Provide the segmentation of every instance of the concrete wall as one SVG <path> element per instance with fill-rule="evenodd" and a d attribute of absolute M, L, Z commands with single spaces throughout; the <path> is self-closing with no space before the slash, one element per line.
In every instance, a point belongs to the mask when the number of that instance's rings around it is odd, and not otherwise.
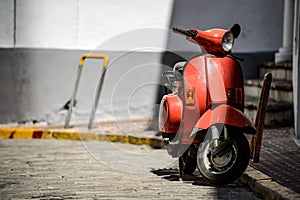
<path fill-rule="evenodd" d="M 78 34 L 78 25 L 77 23 L 78 19 L 77 0 L 66 0 L 62 1 L 42 0 L 44 1 L 36 0 L 16 0 L 16 47 L 43 48 L 76 48 L 78 41 L 77 42 Z"/>
<path fill-rule="evenodd" d="M 0 121 L 3 123 L 13 122 L 40 121 L 46 121 L 52 123 L 60 123 L 64 121 L 67 111 L 63 109 L 64 104 L 70 99 L 72 89 L 74 85 L 79 58 L 81 54 L 89 52 L 87 51 L 70 50 L 28 49 L 17 49 L 3 50 L 0 50 L 0 79 L 1 83 L 0 98 Z M 156 92 L 156 85 L 159 80 L 158 74 L 161 68 L 160 64 L 154 60 L 160 60 L 160 53 L 136 52 L 132 52 L 124 54 L 124 52 L 100 52 L 106 54 L 111 58 L 111 63 L 106 73 L 105 80 L 99 103 L 98 111 L 95 120 L 113 120 L 132 119 L 144 117 L 151 118 L 154 105 L 154 96 Z M 87 121 L 92 108 L 96 86 L 102 71 L 102 61 L 96 60 L 87 60 L 84 65 L 77 96 L 77 103 L 74 115 L 71 120 L 77 122 Z"/>
<path fill-rule="evenodd" d="M 253 1 L 243 0 L 232 0 L 228 1 L 220 0 L 215 1 L 207 0 L 193 0 L 187 1 L 175 0 L 173 6 L 173 11 L 171 19 L 170 26 L 187 27 L 185 28 L 193 27 L 201 29 L 220 28 L 230 28 L 235 23 L 241 24 L 242 30 L 241 34 L 237 40 L 233 50 L 240 53 L 245 52 L 277 51 L 280 46 L 282 41 L 283 11 L 283 0 L 257 0 Z M 185 41 L 179 36 L 175 34 L 170 34 L 168 42 L 168 49 L 173 50 L 181 49 L 183 51 L 196 51 L 199 49 L 192 44 L 187 45 Z"/>
<path fill-rule="evenodd" d="M 0 2 L 0 23 L 1 27 L 0 36 L 0 47 L 4 47 L 5 48 L 9 47 L 13 47 L 14 43 L 14 1 L 12 0 L 3 0 L 1 1 Z"/>
<path fill-rule="evenodd" d="M 259 52 L 267 52 L 267 57 L 270 56 L 269 52 L 277 50 L 281 43 L 282 20 L 281 19 L 283 2 L 279 0 L 273 1 L 225 1 L 191 0 L 187 1 L 169 0 L 129 0 L 125 1 L 117 0 L 42 0 L 0 0 L 0 7 L 0 84 L 0 123 L 17 122 L 35 120 L 45 120 L 51 123 L 62 123 L 67 112 L 61 108 L 70 97 L 75 78 L 78 62 L 81 54 L 90 52 L 107 53 L 111 59 L 97 113 L 96 120 L 103 120 L 146 117 L 152 117 L 152 110 L 157 110 L 157 102 L 155 98 L 160 80 L 160 72 L 166 69 L 161 64 L 172 65 L 178 57 L 170 59 L 161 52 L 181 49 L 184 58 L 199 53 L 198 48 L 186 42 L 183 37 L 179 37 L 167 30 L 170 26 L 209 28 L 218 26 L 226 28 L 236 22 L 240 23 L 244 30 L 235 48 L 239 53 L 253 58 L 252 54 Z M 101 61 L 93 60 L 87 62 L 83 72 L 77 99 L 78 103 L 72 121 L 87 121 L 91 109 L 95 87 L 101 71 Z M 261 59 L 251 59 L 253 66 Z"/>
<path fill-rule="evenodd" d="M 170 27 L 174 26 L 184 28 L 188 28 L 192 27 L 201 29 L 220 28 L 229 29 L 234 23 L 238 23 L 242 27 L 242 31 L 234 46 L 233 51 L 236 55 L 244 59 L 245 61 L 241 63 L 244 69 L 244 76 L 247 78 L 254 78 L 258 76 L 258 69 L 257 65 L 262 61 L 274 61 L 274 52 L 278 51 L 282 43 L 283 11 L 283 0 L 257 0 L 253 1 L 243 0 L 232 0 L 228 1 L 220 0 L 213 1 L 209 0 L 191 0 L 187 1 L 175 0 L 173 6 L 173 10 L 170 23 Z M 168 37 L 167 49 L 180 55 L 184 52 L 183 54 L 189 57 L 194 56 L 199 50 L 198 46 L 185 40 L 185 38 L 177 34 L 171 33 Z"/>
<path fill-rule="evenodd" d="M 155 28 L 164 29 L 168 28 L 170 14 L 172 7 L 172 0 L 146 0 L 142 1 L 136 0 L 129 0 L 125 1 L 117 0 L 66 0 L 62 1 L 56 0 L 0 0 L 0 22 L 1 26 L 0 37 L 0 47 L 13 47 L 13 39 L 15 34 L 15 47 L 30 48 L 51 48 L 74 49 L 94 49 L 109 39 L 122 33 L 138 29 L 149 28 Z M 160 39 L 161 46 L 165 47 L 165 41 Z"/>
<path fill-rule="evenodd" d="M 52 123 L 60 123 L 64 121 L 66 113 L 62 108 L 66 101 L 70 99 L 72 89 L 74 85 L 77 68 L 80 56 L 84 53 L 103 53 L 108 55 L 110 59 L 109 69 L 106 74 L 103 92 L 100 98 L 100 104 L 95 120 L 106 120 L 151 117 L 151 110 L 155 105 L 156 84 L 159 80 L 161 52 L 166 44 L 167 29 L 169 22 L 169 16 L 172 5 L 172 0 L 154 0 L 142 1 L 134 0 L 122 1 L 104 0 L 100 1 L 92 0 L 68 0 L 64 1 L 52 0 L 7 0 L 0 2 L 1 26 L 6 28 L 0 30 L 0 75 L 0 98 L 0 123 L 34 121 L 46 121 Z M 72 121 L 87 121 L 92 107 L 96 85 L 101 73 L 102 60 L 87 60 L 83 71 L 77 98 L 78 103 Z"/>

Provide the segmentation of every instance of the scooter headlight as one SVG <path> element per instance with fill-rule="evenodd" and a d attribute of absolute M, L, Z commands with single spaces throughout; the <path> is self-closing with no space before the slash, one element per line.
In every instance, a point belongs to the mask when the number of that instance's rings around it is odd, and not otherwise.
<path fill-rule="evenodd" d="M 222 40 L 222 46 L 223 50 L 227 52 L 231 50 L 233 46 L 234 42 L 234 35 L 230 32 L 226 32 L 223 37 Z"/>

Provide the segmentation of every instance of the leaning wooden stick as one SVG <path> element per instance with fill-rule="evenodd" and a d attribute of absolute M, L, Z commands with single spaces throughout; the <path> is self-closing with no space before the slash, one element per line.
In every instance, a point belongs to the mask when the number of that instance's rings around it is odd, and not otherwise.
<path fill-rule="evenodd" d="M 268 72 L 264 76 L 263 84 L 261 93 L 260 98 L 258 104 L 257 113 L 254 126 L 255 126 L 256 130 L 257 130 L 256 135 L 251 136 L 250 149 L 250 158 L 253 158 L 254 163 L 255 162 L 259 162 L 259 158 L 262 140 L 263 132 L 265 117 L 267 109 L 268 102 L 271 85 L 272 79 L 272 74 Z"/>

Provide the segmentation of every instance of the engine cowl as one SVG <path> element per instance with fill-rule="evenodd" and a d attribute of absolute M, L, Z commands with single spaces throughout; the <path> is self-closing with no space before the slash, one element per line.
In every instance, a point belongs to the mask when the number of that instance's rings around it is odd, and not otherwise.
<path fill-rule="evenodd" d="M 172 94 L 168 94 L 163 97 L 160 104 L 159 117 L 159 128 L 160 132 L 164 133 L 168 133 L 175 134 L 178 132 L 179 128 L 182 118 L 182 100 L 176 95 Z"/>

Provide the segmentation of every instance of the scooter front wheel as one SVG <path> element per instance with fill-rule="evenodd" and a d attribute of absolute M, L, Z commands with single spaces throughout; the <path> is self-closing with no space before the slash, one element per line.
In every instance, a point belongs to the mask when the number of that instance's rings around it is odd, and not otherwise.
<path fill-rule="evenodd" d="M 208 181 L 214 184 L 221 185 L 227 184 L 232 182 L 239 178 L 243 173 L 246 169 L 249 162 L 250 153 L 248 140 L 244 134 L 239 132 L 235 132 L 228 130 L 229 134 L 229 141 L 228 143 L 229 147 L 223 152 L 216 155 L 212 152 L 213 147 L 213 143 L 210 139 L 201 143 L 198 149 L 197 156 L 197 165 L 200 172 Z"/>

